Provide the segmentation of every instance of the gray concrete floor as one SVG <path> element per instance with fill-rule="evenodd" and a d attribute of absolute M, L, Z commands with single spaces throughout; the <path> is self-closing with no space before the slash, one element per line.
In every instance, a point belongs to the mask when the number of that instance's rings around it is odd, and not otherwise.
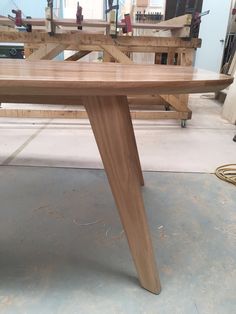
<path fill-rule="evenodd" d="M 236 312 L 236 208 L 235 187 L 219 180 L 212 174 L 193 174 L 145 172 L 146 187 L 142 188 L 155 251 L 157 258 L 163 290 L 159 296 L 154 295 L 139 287 L 135 271 L 123 231 L 104 172 L 100 170 L 1 166 L 0 171 L 0 197 L 1 201 L 0 222 L 0 314 L 57 313 L 73 313 L 77 314 L 98 313 L 166 314 L 175 313 L 187 314 L 192 313 L 231 314 Z"/>
<path fill-rule="evenodd" d="M 103 170 L 90 170 L 85 168 L 103 168 L 88 121 L 68 120 L 42 120 L 0 119 L 0 314 L 59 314 L 63 313 L 74 314 L 100 313 L 129 314 L 201 314 L 236 314 L 236 196 L 235 187 L 218 179 L 212 173 L 218 165 L 236 162 L 236 144 L 231 140 L 235 134 L 235 126 L 220 118 L 220 106 L 206 96 L 198 95 L 190 97 L 194 114 L 186 129 L 181 129 L 177 121 L 135 121 L 135 130 L 143 168 L 154 172 L 144 172 L 146 184 L 143 192 L 163 289 L 158 297 L 140 288 L 124 234 L 105 175 Z"/>
<path fill-rule="evenodd" d="M 221 118 L 221 106 L 212 99 L 207 99 L 212 95 L 192 95 L 190 99 L 190 106 L 193 110 L 193 118 L 189 121 L 186 129 L 180 128 L 180 122 L 176 120 L 152 121 L 133 121 L 143 170 L 154 171 L 204 172 L 213 172 L 220 165 L 235 162 L 236 158 L 235 144 L 232 140 L 236 132 L 236 127 Z M 0 147 L 0 164 L 21 165 L 70 167 L 87 168 L 103 168 L 100 156 L 89 124 L 87 120 L 56 120 L 0 119 L 0 130 L 1 134 Z"/>

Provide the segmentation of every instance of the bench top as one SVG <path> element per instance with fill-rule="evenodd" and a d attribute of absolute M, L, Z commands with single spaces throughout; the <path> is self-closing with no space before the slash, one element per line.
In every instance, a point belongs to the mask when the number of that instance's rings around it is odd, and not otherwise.
<path fill-rule="evenodd" d="M 225 88 L 233 82 L 233 78 L 229 76 L 190 67 L 159 65 L 142 65 L 132 64 L 128 65 L 115 63 L 91 63 L 71 62 L 49 61 L 34 61 L 3 59 L 0 62 L 0 102 L 2 97 L 7 103 L 7 95 L 22 97 L 23 102 L 29 95 L 46 96 L 60 96 L 74 97 L 80 95 L 112 95 L 163 94 L 211 92 L 215 92 Z"/>

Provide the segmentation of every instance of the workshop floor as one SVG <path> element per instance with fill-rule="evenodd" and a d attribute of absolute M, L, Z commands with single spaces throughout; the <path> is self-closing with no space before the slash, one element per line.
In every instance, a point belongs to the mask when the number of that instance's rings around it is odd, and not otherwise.
<path fill-rule="evenodd" d="M 152 121 L 134 121 L 135 132 L 143 170 L 158 171 L 203 172 L 214 172 L 215 168 L 222 164 L 235 163 L 236 159 L 236 144 L 232 140 L 236 132 L 236 127 L 220 117 L 221 107 L 216 101 L 207 98 L 212 94 L 192 95 L 190 99 L 190 106 L 193 110 L 193 118 L 189 121 L 185 130 L 180 127 L 180 122 L 176 120 Z M 101 160 L 88 120 L 76 120 L 12 119 L 0 118 L 0 164 L 9 165 L 32 165 L 87 168 L 103 168 Z M 13 105 L 4 105 L 4 108 L 11 107 Z M 32 108 L 40 108 L 39 105 Z"/>
<path fill-rule="evenodd" d="M 220 118 L 220 106 L 204 96 L 191 96 L 191 105 L 194 111 L 193 118 L 183 130 L 176 121 L 152 122 L 141 121 L 135 122 L 135 130 L 143 168 L 150 171 L 144 172 L 145 182 L 143 193 L 162 284 L 162 293 L 156 296 L 140 288 L 124 234 L 104 171 L 87 169 L 101 167 L 101 162 L 87 121 L 69 120 L 40 120 L 0 119 L 0 314 L 101 314 L 231 314 L 236 312 L 236 191 L 234 186 L 220 180 L 212 174 L 217 166 L 228 163 L 236 163 L 236 143 L 232 141 L 236 128 Z"/>
<path fill-rule="evenodd" d="M 56 168 L 2 166 L 0 170 L 0 197 L 1 201 L 0 224 L 0 314 L 7 314 L 94 314 L 195 314 L 233 314 L 236 309 L 236 208 L 235 187 L 219 180 L 212 174 L 193 174 L 145 172 L 146 187 L 142 188 L 162 284 L 162 292 L 158 297 L 140 288 L 123 231 L 105 175 L 103 170 L 91 170 Z"/>

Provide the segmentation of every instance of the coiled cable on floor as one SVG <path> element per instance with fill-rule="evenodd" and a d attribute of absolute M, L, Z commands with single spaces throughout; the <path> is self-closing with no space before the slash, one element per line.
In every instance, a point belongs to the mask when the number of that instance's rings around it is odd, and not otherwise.
<path fill-rule="evenodd" d="M 236 164 L 228 164 L 226 165 L 225 165 L 218 167 L 215 171 L 216 176 L 222 180 L 233 184 L 236 185 Z"/>

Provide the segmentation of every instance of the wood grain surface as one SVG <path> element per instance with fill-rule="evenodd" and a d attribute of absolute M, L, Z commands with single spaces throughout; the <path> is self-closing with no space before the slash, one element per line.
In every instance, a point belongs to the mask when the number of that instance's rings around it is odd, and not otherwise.
<path fill-rule="evenodd" d="M 83 99 L 101 156 L 115 201 L 119 211 L 120 216 L 128 241 L 129 245 L 142 287 L 158 295 L 161 289 L 159 277 L 157 269 L 149 230 L 144 205 L 140 187 L 140 167 L 136 145 L 133 141 L 133 136 L 130 123 L 129 109 L 127 100 L 123 97 L 105 96 L 90 96 Z"/>
<path fill-rule="evenodd" d="M 27 102 L 27 96 L 37 95 L 40 102 L 40 95 L 45 96 L 65 96 L 65 103 L 69 103 L 70 98 L 79 95 L 114 95 L 161 94 L 186 93 L 209 92 L 214 92 L 223 89 L 233 82 L 233 78 L 228 76 L 206 71 L 196 69 L 189 67 L 154 65 L 119 64 L 115 63 L 84 63 L 48 61 L 0 60 L 0 102 L 3 98 L 7 103 L 7 96 L 18 96 L 22 102 Z"/>

